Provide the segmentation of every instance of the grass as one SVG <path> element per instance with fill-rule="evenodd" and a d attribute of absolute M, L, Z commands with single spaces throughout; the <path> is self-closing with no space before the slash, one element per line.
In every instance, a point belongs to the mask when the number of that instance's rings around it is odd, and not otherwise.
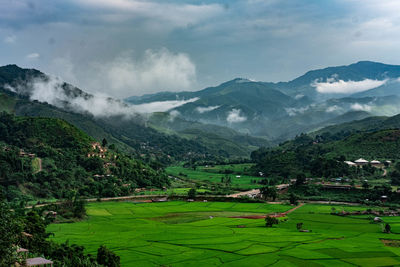
<path fill-rule="evenodd" d="M 231 177 L 232 181 L 231 187 L 234 188 L 244 190 L 263 187 L 260 184 L 252 183 L 253 180 L 259 181 L 263 179 L 262 177 L 249 176 L 247 175 L 231 174 L 225 175 L 227 174 L 218 173 L 221 167 L 209 167 L 209 169 L 203 166 L 195 170 L 178 166 L 167 167 L 166 172 L 170 175 L 187 179 L 197 181 L 216 184 L 221 183 L 221 179 L 227 176 Z M 236 168 L 236 172 L 240 174 L 240 168 L 244 169 L 243 165 Z M 231 166 L 230 164 L 225 166 Z"/>
<path fill-rule="evenodd" d="M 202 166 L 198 166 L 197 169 L 201 171 L 211 172 L 218 173 L 221 171 L 230 170 L 237 174 L 241 174 L 255 165 L 254 163 L 245 163 L 241 164 L 236 164 L 216 165 L 212 165 Z"/>
<path fill-rule="evenodd" d="M 382 234 L 380 224 L 371 224 L 367 218 L 361 216 L 343 217 L 330 215 L 332 206 L 326 205 L 307 204 L 288 215 L 288 220 L 270 228 L 266 228 L 263 220 L 229 218 L 241 214 L 263 214 L 286 211 L 292 207 L 287 205 L 255 203 L 199 202 L 187 202 L 176 201 L 172 202 L 135 204 L 131 202 L 114 202 L 90 203 L 87 208 L 89 216 L 87 220 L 71 224 L 53 224 L 48 227 L 48 231 L 56 233 L 52 239 L 58 242 L 68 241 L 85 246 L 88 253 L 95 254 L 98 247 L 103 243 L 121 257 L 122 266 L 209 266 L 216 265 L 239 266 L 348 266 L 352 265 L 377 266 L 400 265 L 400 248 L 385 246 L 380 239 L 400 240 L 400 236 L 396 234 Z M 383 220 L 390 222 L 393 231 L 400 231 L 400 217 L 383 217 Z M 364 210 L 364 207 L 355 207 L 335 206 L 335 210 Z M 303 221 L 303 229 L 313 230 L 309 233 L 296 231 L 296 225 Z"/>
<path fill-rule="evenodd" d="M 40 159 L 38 158 L 34 158 L 32 161 L 32 169 L 33 173 L 36 173 L 40 171 Z"/>

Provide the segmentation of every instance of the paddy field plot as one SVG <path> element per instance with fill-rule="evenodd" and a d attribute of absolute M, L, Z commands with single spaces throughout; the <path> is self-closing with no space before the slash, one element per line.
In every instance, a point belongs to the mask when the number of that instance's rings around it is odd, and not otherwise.
<path fill-rule="evenodd" d="M 218 170 L 223 169 L 221 166 L 211 167 L 208 170 L 204 167 L 200 167 L 195 170 L 178 166 L 173 166 L 166 168 L 166 172 L 170 175 L 178 177 L 182 177 L 182 173 L 186 179 L 201 181 L 203 182 L 220 183 L 222 178 L 229 176 L 231 179 L 232 187 L 245 190 L 249 189 L 258 188 L 264 186 L 259 184 L 252 181 L 259 181 L 265 179 L 262 177 L 251 176 L 238 174 L 237 173 L 229 174 L 218 173 Z M 239 167 L 235 167 L 237 171 L 244 167 L 240 166 Z"/>
<path fill-rule="evenodd" d="M 185 202 L 176 201 L 160 203 L 106 202 L 88 204 L 88 219 L 77 223 L 51 224 L 47 230 L 56 234 L 52 239 L 58 242 L 69 241 L 86 247 L 88 253 L 95 254 L 98 247 L 103 243 L 121 257 L 122 266 L 290 266 L 387 266 L 400 265 L 400 248 L 395 246 L 387 246 L 387 244 L 398 244 L 400 229 L 400 217 L 381 217 L 392 226 L 393 234 L 382 234 L 381 224 L 371 224 L 369 219 L 365 216 L 342 217 L 330 214 L 332 206 L 306 204 L 288 215 L 287 220 L 271 228 L 266 228 L 264 219 L 252 219 L 230 218 L 234 216 L 277 213 L 293 208 L 288 205 L 256 203 L 200 202 Z M 362 210 L 367 208 L 359 207 L 347 207 L 335 206 L 336 210 Z M 298 222 L 303 222 L 303 228 L 313 232 L 300 232 L 295 228 Z M 385 244 L 384 240 L 391 240 Z"/>

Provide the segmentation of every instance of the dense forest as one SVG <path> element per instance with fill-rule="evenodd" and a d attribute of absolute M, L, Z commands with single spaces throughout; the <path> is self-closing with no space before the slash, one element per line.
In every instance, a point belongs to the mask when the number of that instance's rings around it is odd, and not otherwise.
<path fill-rule="evenodd" d="M 19 264 L 15 266 L 26 266 L 26 258 L 44 257 L 51 260 L 55 266 L 77 266 L 88 267 L 103 266 L 116 267 L 120 266 L 120 258 L 114 253 L 104 246 L 99 247 L 96 255 L 91 255 L 84 252 L 84 247 L 67 242 L 59 244 L 47 239 L 53 234 L 45 230 L 47 225 L 55 221 L 55 217 L 52 215 L 57 213 L 53 210 L 49 211 L 51 207 L 60 212 L 57 216 L 64 215 L 71 211 L 73 218 L 85 217 L 85 209 L 84 202 L 76 200 L 74 205 L 72 201 L 67 201 L 61 205 L 54 205 L 46 207 L 29 209 L 14 207 L 12 210 L 10 204 L 5 201 L 0 193 L 0 234 L 1 238 L 0 247 L 0 266 L 13 266 L 17 263 Z M 79 213 L 73 214 L 74 212 L 79 210 Z"/>
<path fill-rule="evenodd" d="M 22 200 L 26 201 L 35 198 L 64 198 L 72 191 L 76 191 L 79 195 L 89 197 L 109 197 L 130 194 L 135 188 L 149 186 L 161 188 L 168 185 L 168 179 L 160 165 L 152 163 L 152 167 L 138 160 L 117 151 L 114 145 L 108 145 L 106 138 L 101 145 L 86 134 L 70 124 L 60 119 L 29 117 L 19 117 L 4 113 L 0 113 L 0 187 L 8 201 Z"/>

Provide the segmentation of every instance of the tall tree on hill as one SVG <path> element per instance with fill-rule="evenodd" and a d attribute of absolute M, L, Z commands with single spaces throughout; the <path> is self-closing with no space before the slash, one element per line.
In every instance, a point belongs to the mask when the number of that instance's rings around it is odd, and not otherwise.
<path fill-rule="evenodd" d="M 16 259 L 16 249 L 15 245 L 17 244 L 17 236 L 21 233 L 22 229 L 20 224 L 13 213 L 8 205 L 7 206 L 2 200 L 0 203 L 0 262 L 0 266 L 10 266 L 15 263 Z"/>
<path fill-rule="evenodd" d="M 107 146 L 108 142 L 106 138 L 103 138 L 102 142 L 102 146 L 105 147 Z"/>

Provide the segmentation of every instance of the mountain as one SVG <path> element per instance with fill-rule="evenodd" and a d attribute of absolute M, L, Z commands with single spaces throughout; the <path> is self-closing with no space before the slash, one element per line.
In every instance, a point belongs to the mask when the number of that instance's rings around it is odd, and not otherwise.
<path fill-rule="evenodd" d="M 74 126 L 61 119 L 16 116 L 3 112 L 0 116 L 0 190 L 9 201 L 22 200 L 26 201 L 38 198 L 65 198 L 74 191 L 85 197 L 109 197 L 129 194 L 134 188 L 148 186 L 161 187 L 168 184 L 168 177 L 162 170 L 153 168 L 110 147 L 106 148 L 98 143 L 91 137 Z"/>
<path fill-rule="evenodd" d="M 118 100 L 109 98 L 105 99 L 98 99 L 93 95 L 87 93 L 71 85 L 48 76 L 36 70 L 18 68 L 16 65 L 8 65 L 0 68 L 0 109 L 17 115 L 61 118 L 71 123 L 98 140 L 105 138 L 122 150 L 133 154 L 138 157 L 153 158 L 165 163 L 175 159 L 180 160 L 196 157 L 215 157 L 248 156 L 251 150 L 255 148 L 247 145 L 237 144 L 232 148 L 233 139 L 228 135 L 222 137 L 217 134 L 212 137 L 212 142 L 208 142 L 207 134 L 201 133 L 201 138 L 196 138 L 196 134 L 184 135 L 177 132 L 164 132 L 159 131 L 149 123 L 147 117 L 136 112 L 127 105 Z M 101 112 L 95 116 L 90 112 Z M 225 131 L 233 131 L 226 127 Z M 34 100 L 36 96 L 40 101 Z M 47 100 L 51 104 L 43 102 Z"/>
<path fill-rule="evenodd" d="M 124 102 L 116 99 L 97 97 L 56 78 L 48 76 L 36 70 L 22 69 L 14 65 L 0 67 L 0 90 L 15 99 L 12 101 L 0 100 L 0 109 L 9 110 L 13 109 L 16 114 L 38 116 L 60 117 L 69 121 L 98 139 L 107 138 L 121 148 L 138 156 L 145 155 L 162 160 L 168 163 L 171 158 L 180 160 L 194 157 L 247 156 L 250 150 L 279 143 L 292 138 L 301 133 L 312 132 L 327 126 L 364 118 L 368 116 L 391 116 L 400 113 L 400 96 L 394 95 L 400 74 L 400 66 L 363 61 L 348 66 L 332 67 L 308 72 L 302 76 L 291 81 L 278 83 L 260 82 L 239 78 L 195 92 L 167 92 L 127 98 Z M 152 114 L 152 108 L 160 106 L 167 110 L 164 115 Z M 322 84 L 329 93 L 317 89 Z M 331 93 L 332 88 L 341 92 Z M 361 88 L 363 92 L 353 93 Z"/>
<path fill-rule="evenodd" d="M 314 131 L 323 127 L 338 123 L 364 118 L 368 116 L 390 116 L 400 113 L 400 81 L 400 66 L 365 61 L 361 61 L 347 66 L 331 67 L 311 71 L 289 82 L 270 83 L 266 82 L 257 82 L 239 78 L 195 92 L 164 92 L 125 99 L 126 102 L 135 105 L 158 103 L 165 101 L 182 101 L 181 105 L 171 108 L 169 112 L 185 120 L 217 125 L 230 128 L 241 133 L 266 138 L 274 144 L 292 138 L 300 133 Z"/>
<path fill-rule="evenodd" d="M 207 147 L 223 148 L 228 154 L 235 154 L 243 156 L 249 155 L 251 151 L 259 147 L 271 145 L 269 141 L 263 138 L 254 137 L 246 134 L 242 134 L 230 128 L 211 124 L 206 124 L 195 121 L 188 121 L 180 117 L 175 117 L 168 113 L 158 112 L 152 114 L 149 118 L 149 125 L 160 131 L 168 133 L 175 133 L 190 139 L 199 140 L 203 143 L 209 144 Z"/>
<path fill-rule="evenodd" d="M 339 80 L 348 81 L 362 81 L 367 79 L 376 80 L 396 79 L 400 77 L 400 66 L 396 65 L 391 65 L 368 61 L 361 61 L 356 63 L 345 66 L 331 67 L 310 71 L 303 75 L 289 82 L 282 82 L 277 84 L 278 88 L 283 92 L 293 96 L 302 95 L 315 99 L 327 99 L 328 97 L 316 91 L 315 82 L 334 82 Z M 336 94 L 336 98 L 351 94 L 352 93 Z M 328 96 L 332 98 L 332 95 Z"/>
<path fill-rule="evenodd" d="M 326 127 L 314 132 L 309 134 L 313 136 L 320 135 L 327 133 L 334 135 L 339 133 L 343 133 L 348 132 L 346 133 L 365 132 L 371 132 L 380 130 L 393 129 L 400 129 L 400 115 L 390 117 L 382 116 L 374 116 L 365 118 L 360 120 L 356 120 L 349 122 L 333 125 Z"/>

